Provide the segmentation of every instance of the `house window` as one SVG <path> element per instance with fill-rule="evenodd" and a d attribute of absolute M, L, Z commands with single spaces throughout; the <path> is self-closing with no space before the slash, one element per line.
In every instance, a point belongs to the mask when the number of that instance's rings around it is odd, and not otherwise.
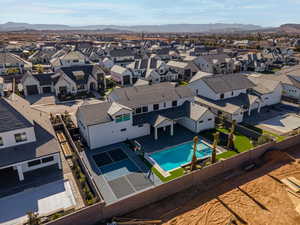
<path fill-rule="evenodd" d="M 143 127 L 143 124 L 139 124 L 138 127 Z"/>
<path fill-rule="evenodd" d="M 124 128 L 119 131 L 124 132 L 128 129 Z"/>
<path fill-rule="evenodd" d="M 138 114 L 142 113 L 142 108 L 136 108 L 135 113 Z"/>
<path fill-rule="evenodd" d="M 220 95 L 220 99 L 224 99 L 224 93 L 223 93 L 221 94 Z"/>
<path fill-rule="evenodd" d="M 77 89 L 80 90 L 86 89 L 85 88 L 84 84 L 79 84 L 78 86 L 77 84 Z"/>
<path fill-rule="evenodd" d="M 232 90 L 231 96 L 235 95 L 234 94 L 234 92 Z"/>
<path fill-rule="evenodd" d="M 4 144 L 3 139 L 4 138 L 0 137 L 0 146 L 3 146 Z"/>
<path fill-rule="evenodd" d="M 27 141 L 27 139 L 26 132 L 21 133 L 15 134 L 15 140 L 17 143 Z"/>
<path fill-rule="evenodd" d="M 203 123 L 203 120 L 202 120 L 198 122 L 200 123 L 199 124 Z"/>
<path fill-rule="evenodd" d="M 41 164 L 41 160 L 36 160 L 28 162 L 28 167 L 31 167 L 36 166 L 40 164 Z"/>
<path fill-rule="evenodd" d="M 148 106 L 144 106 L 143 108 L 142 106 L 142 112 L 144 113 L 148 112 Z"/>
<path fill-rule="evenodd" d="M 78 60 L 73 60 L 73 63 L 78 63 L 80 61 Z"/>
<path fill-rule="evenodd" d="M 159 104 L 154 104 L 153 106 L 153 110 L 159 110 Z"/>
<path fill-rule="evenodd" d="M 46 163 L 50 162 L 54 160 L 54 157 L 52 156 L 48 157 L 42 159 L 42 163 Z"/>
<path fill-rule="evenodd" d="M 118 123 L 123 121 L 122 118 L 123 120 L 122 115 L 118 115 L 117 117 L 116 115 L 116 122 Z"/>
<path fill-rule="evenodd" d="M 208 121 L 211 121 L 212 119 L 213 118 L 209 118 Z"/>
<path fill-rule="evenodd" d="M 172 101 L 172 107 L 177 107 L 177 103 L 178 105 L 177 101 Z"/>
<path fill-rule="evenodd" d="M 116 116 L 115 121 L 116 119 L 116 123 L 122 122 L 130 120 L 130 114 L 122 114 L 124 115 L 120 115 Z"/>

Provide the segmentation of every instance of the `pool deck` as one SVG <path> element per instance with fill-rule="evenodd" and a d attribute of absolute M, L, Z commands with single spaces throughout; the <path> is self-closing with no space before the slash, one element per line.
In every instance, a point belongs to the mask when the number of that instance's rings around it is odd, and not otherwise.
<path fill-rule="evenodd" d="M 130 149 L 124 142 L 82 152 L 83 159 L 86 163 L 95 182 L 106 204 L 111 204 L 123 199 L 144 191 L 151 188 L 162 184 L 163 182 L 154 174 L 151 171 L 144 163 L 139 156 Z M 92 156 L 117 149 L 122 149 L 124 153 L 126 153 L 128 157 L 140 171 L 131 173 L 130 178 L 123 179 L 123 177 L 112 182 L 107 180 Z M 192 141 L 196 134 L 179 125 L 174 125 L 174 135 L 171 137 L 168 131 L 158 130 L 158 140 L 154 140 L 154 136 L 153 134 L 134 139 L 140 143 L 145 153 L 151 153 L 162 150 L 169 147 Z M 146 180 L 150 180 L 151 185 L 145 185 L 143 184 L 138 188 L 134 188 L 137 183 L 141 184 Z M 199 141 L 202 141 L 201 136 L 199 136 Z M 131 184 L 129 188 L 128 182 Z M 119 196 L 115 196 L 117 192 Z"/>
<path fill-rule="evenodd" d="M 136 194 L 144 191 L 148 189 L 161 184 L 161 180 L 157 177 L 151 171 L 133 151 L 128 148 L 126 144 L 122 143 L 118 143 L 100 148 L 86 151 L 82 153 L 83 158 L 88 166 L 92 176 L 106 204 L 111 204 L 116 202 L 124 198 L 129 197 Z M 102 173 L 100 169 L 94 161 L 93 156 L 105 152 L 116 149 L 122 149 L 124 153 L 126 153 L 131 162 L 141 171 L 137 172 L 131 173 L 131 183 L 138 183 L 145 178 L 149 181 L 149 185 L 142 185 L 142 188 L 137 188 L 128 186 L 128 179 L 127 181 L 122 177 L 118 179 L 113 183 L 108 181 Z M 115 189 L 115 192 L 118 191 L 122 197 L 118 196 L 114 193 L 113 188 Z"/>
<path fill-rule="evenodd" d="M 146 136 L 135 139 L 139 142 L 146 153 L 152 153 L 169 147 L 181 144 L 187 142 L 192 141 L 195 136 L 198 136 L 195 133 L 179 125 L 175 125 L 174 128 L 174 134 L 172 137 L 168 132 L 168 131 L 164 132 L 163 130 L 159 130 L 158 133 L 158 140 L 155 140 L 153 134 Z M 199 141 L 201 141 L 201 137 L 199 135 Z"/>

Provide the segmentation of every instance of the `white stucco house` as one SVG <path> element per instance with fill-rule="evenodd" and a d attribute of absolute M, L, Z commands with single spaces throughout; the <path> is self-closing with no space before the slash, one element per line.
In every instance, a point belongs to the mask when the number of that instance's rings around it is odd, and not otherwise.
<path fill-rule="evenodd" d="M 209 108 L 215 115 L 219 116 L 221 114 L 230 120 L 235 120 L 238 122 L 243 122 L 244 114 L 247 113 L 249 117 L 254 110 L 255 110 L 259 113 L 262 107 L 276 104 L 280 102 L 282 89 L 280 82 L 268 82 L 265 80 L 254 77 L 248 77 L 243 74 L 237 74 L 215 75 L 203 72 L 200 72 L 191 79 L 188 86 L 193 90 L 194 94 L 198 96 L 195 101 L 201 105 Z"/>
<path fill-rule="evenodd" d="M 26 180 L 26 173 L 32 171 L 38 171 L 38 169 L 56 165 L 57 169 L 61 169 L 60 148 L 55 136 L 55 134 L 48 118 L 36 111 L 31 109 L 29 104 L 23 99 L 16 95 L 14 95 L 9 99 L 0 98 L 0 175 L 11 176 L 15 176 L 20 181 Z M 39 176 L 43 176 L 42 172 Z"/>
<path fill-rule="evenodd" d="M 132 72 L 128 69 L 124 67 L 118 65 L 114 65 L 111 69 L 111 76 L 112 80 L 113 80 L 118 83 L 122 86 L 128 85 L 132 85 L 133 83 L 133 76 Z"/>
<path fill-rule="evenodd" d="M 258 75 L 259 77 L 268 81 L 276 81 L 281 83 L 282 87 L 282 96 L 288 97 L 293 99 L 300 100 L 300 66 L 299 65 L 295 66 L 289 67 L 278 72 L 277 74 L 273 75 L 268 75 L 260 74 Z"/>
<path fill-rule="evenodd" d="M 194 99 L 194 95 L 188 87 L 184 86 L 177 87 L 173 83 L 166 82 L 162 83 L 123 88 L 116 88 L 108 97 L 108 101 L 97 104 L 86 105 L 80 106 L 76 114 L 77 123 L 81 133 L 90 148 L 92 149 L 148 135 L 152 134 L 155 140 L 159 140 L 159 132 L 167 132 L 172 136 L 176 131 L 175 124 L 179 124 L 196 133 L 208 129 L 214 128 L 215 124 L 215 116 L 205 107 L 193 103 Z"/>

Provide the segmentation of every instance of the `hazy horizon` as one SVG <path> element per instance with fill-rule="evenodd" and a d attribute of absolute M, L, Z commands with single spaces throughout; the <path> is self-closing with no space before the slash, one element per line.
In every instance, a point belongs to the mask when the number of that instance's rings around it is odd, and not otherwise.
<path fill-rule="evenodd" d="M 229 23 L 244 24 L 252 24 L 267 27 L 271 27 L 278 26 L 285 23 L 300 23 L 300 16 L 299 12 L 300 6 L 300 0 L 287 0 L 283 3 L 278 0 L 266 0 L 262 1 L 256 0 L 163 0 L 78 0 L 66 0 L 62 1 L 56 0 L 46 0 L 42 1 L 38 0 L 24 0 L 21 2 L 18 0 L 0 0 L 2 4 L 0 11 L 0 23 L 13 22 L 21 22 L 33 24 L 60 24 L 74 26 L 97 25 L 120 25 L 124 26 L 141 25 L 191 24 Z"/>

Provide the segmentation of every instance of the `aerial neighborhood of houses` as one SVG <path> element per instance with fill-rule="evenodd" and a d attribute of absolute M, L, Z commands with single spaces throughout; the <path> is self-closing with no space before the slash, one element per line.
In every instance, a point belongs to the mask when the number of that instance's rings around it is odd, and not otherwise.
<path fill-rule="evenodd" d="M 224 38 L 213 40 L 199 36 L 187 37 L 176 35 L 146 37 L 122 38 L 116 35 L 99 36 L 88 33 L 73 34 L 63 33 L 48 34 L 43 40 L 7 41 L 0 47 L 0 224 L 23 224 L 37 217 L 49 225 L 63 224 L 56 221 L 77 219 L 76 214 L 89 207 L 100 212 L 89 219 L 94 222 L 122 215 L 157 200 L 167 197 L 166 185 L 175 181 L 171 193 L 183 190 L 182 181 L 199 172 L 204 180 L 206 169 L 234 160 L 244 154 L 243 163 L 247 163 L 247 168 L 256 166 L 253 160 L 246 160 L 248 152 L 276 144 L 299 134 L 300 124 L 299 108 L 300 96 L 300 54 L 295 51 L 295 44 L 300 42 L 294 38 L 266 37 L 256 41 L 241 38 L 234 40 Z M 9 217 L 12 201 L 22 201 L 23 212 Z M 72 221 L 64 224 L 77 224 Z M 1 205 L 9 205 L 5 209 Z"/>

